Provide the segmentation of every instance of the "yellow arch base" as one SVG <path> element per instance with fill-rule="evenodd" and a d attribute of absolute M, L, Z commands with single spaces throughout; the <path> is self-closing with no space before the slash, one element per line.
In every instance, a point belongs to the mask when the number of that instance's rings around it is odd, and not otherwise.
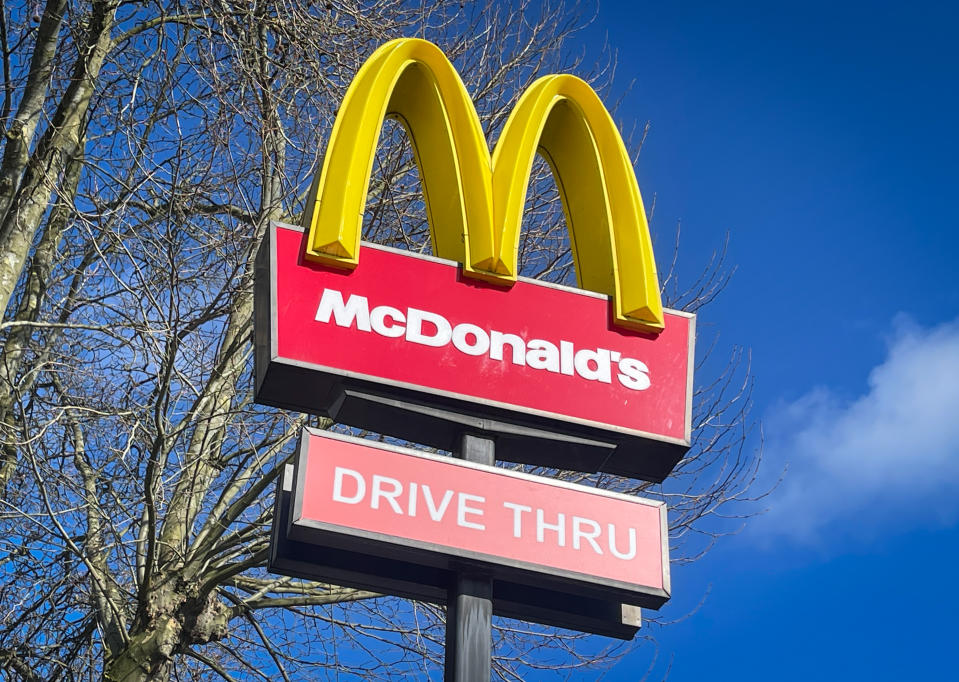
<path fill-rule="evenodd" d="M 303 223 L 308 230 L 307 259 L 350 268 L 357 264 L 363 217 L 376 145 L 386 116 L 400 120 L 409 134 L 421 175 L 434 253 L 440 257 L 459 261 L 469 276 L 509 284 L 516 280 L 520 230 L 534 154 L 543 154 L 552 169 L 561 197 L 570 232 L 579 286 L 612 296 L 616 325 L 653 333 L 663 331 L 664 319 L 654 257 L 642 199 L 629 156 L 613 120 L 592 87 L 572 75 L 549 75 L 535 81 L 518 101 L 503 130 L 491 159 L 476 110 L 456 70 L 435 44 L 419 39 L 398 39 L 382 45 L 361 68 L 347 92 L 335 121 L 322 170 L 313 185 Z"/>

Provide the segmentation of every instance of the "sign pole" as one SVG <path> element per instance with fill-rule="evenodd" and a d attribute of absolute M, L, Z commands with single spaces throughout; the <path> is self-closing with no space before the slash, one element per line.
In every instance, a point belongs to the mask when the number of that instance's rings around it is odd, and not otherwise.
<path fill-rule="evenodd" d="M 448 588 L 444 682 L 479 682 L 490 680 L 492 651 L 491 634 L 492 602 L 492 579 L 481 571 L 464 565 L 456 571 L 455 583 Z M 495 464 L 495 443 L 492 438 L 465 433 L 462 437 L 459 450 L 454 456 L 472 462 L 488 465 Z"/>

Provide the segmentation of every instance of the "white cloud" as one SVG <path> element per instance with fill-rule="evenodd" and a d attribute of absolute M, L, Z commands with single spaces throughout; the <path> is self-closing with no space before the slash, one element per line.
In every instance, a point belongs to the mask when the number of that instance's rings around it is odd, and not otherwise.
<path fill-rule="evenodd" d="M 798 400 L 775 410 L 767 423 L 768 455 L 774 467 L 789 464 L 786 478 L 769 500 L 770 512 L 756 524 L 760 530 L 812 542 L 827 534 L 874 536 L 877 532 L 910 526 L 951 523 L 959 513 L 959 320 L 930 329 L 921 329 L 904 317 L 896 318 L 886 360 L 870 372 L 866 393 L 852 400 L 844 400 L 828 388 L 816 388 Z"/>

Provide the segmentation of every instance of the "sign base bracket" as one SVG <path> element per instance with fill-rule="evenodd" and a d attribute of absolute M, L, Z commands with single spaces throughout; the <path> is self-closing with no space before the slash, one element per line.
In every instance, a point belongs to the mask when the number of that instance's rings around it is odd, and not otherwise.
<path fill-rule="evenodd" d="M 518 425 L 459 410 L 441 408 L 363 388 L 343 387 L 329 410 L 330 417 L 335 421 L 452 452 L 459 450 L 464 433 L 483 435 L 495 440 L 496 455 L 498 459 L 545 467 L 583 471 L 600 471 L 616 450 L 618 444 L 574 435 L 557 433 L 530 426 Z"/>

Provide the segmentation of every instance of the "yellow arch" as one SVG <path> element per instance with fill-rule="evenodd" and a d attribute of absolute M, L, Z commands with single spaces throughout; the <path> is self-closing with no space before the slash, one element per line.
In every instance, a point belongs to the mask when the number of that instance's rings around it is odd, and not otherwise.
<path fill-rule="evenodd" d="M 305 214 L 304 226 L 309 228 L 307 258 L 352 267 L 357 263 L 362 223 L 375 149 L 386 116 L 398 119 L 409 133 L 423 183 L 434 252 L 437 256 L 468 263 L 467 241 L 491 240 L 492 218 L 490 156 L 476 111 L 457 72 L 435 44 L 416 39 L 398 39 L 382 45 L 361 68 L 347 92 L 336 118 L 320 176 L 315 183 Z"/>
<path fill-rule="evenodd" d="M 418 39 L 398 39 L 385 44 L 363 65 L 347 92 L 336 119 L 320 175 L 314 184 L 303 220 L 309 231 L 306 258 L 353 268 L 358 262 L 360 236 L 375 147 L 386 116 L 400 120 L 409 133 L 423 183 L 434 254 L 460 262 L 470 276 L 508 283 L 516 280 L 520 231 L 526 192 L 535 153 L 541 153 L 551 166 L 564 205 L 580 287 L 612 296 L 617 325 L 657 333 L 663 329 L 663 313 L 651 243 L 642 200 L 628 154 L 614 122 L 590 85 L 570 75 L 550 75 L 535 81 L 519 100 L 504 128 L 491 160 L 476 110 L 454 67 L 434 44 Z"/>

